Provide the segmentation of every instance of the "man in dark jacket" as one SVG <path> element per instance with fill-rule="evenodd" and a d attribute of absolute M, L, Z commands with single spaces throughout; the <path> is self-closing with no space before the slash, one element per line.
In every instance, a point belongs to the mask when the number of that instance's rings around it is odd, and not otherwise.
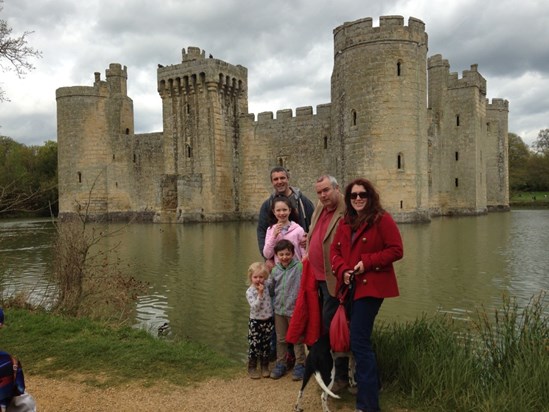
<path fill-rule="evenodd" d="M 257 230 L 257 239 L 260 252 L 262 255 L 265 242 L 266 232 L 269 226 L 276 222 L 271 220 L 272 213 L 271 210 L 273 199 L 278 196 L 282 196 L 287 197 L 290 201 L 296 221 L 306 232 L 308 232 L 312 214 L 314 210 L 314 206 L 310 200 L 297 188 L 289 185 L 289 173 L 284 167 L 278 166 L 272 169 L 270 173 L 271 182 L 275 191 L 268 199 L 264 201 L 260 209 Z"/>

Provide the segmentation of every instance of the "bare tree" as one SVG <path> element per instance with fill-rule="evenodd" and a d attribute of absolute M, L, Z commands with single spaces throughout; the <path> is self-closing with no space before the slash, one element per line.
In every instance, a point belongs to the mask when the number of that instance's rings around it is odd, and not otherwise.
<path fill-rule="evenodd" d="M 0 69 L 5 72 L 6 71 L 14 70 L 20 79 L 28 72 L 35 68 L 29 61 L 30 58 L 37 58 L 41 57 L 41 52 L 27 45 L 27 37 L 34 32 L 25 31 L 21 36 L 12 36 L 13 29 L 8 25 L 7 21 L 0 19 Z M 4 91 L 0 87 L 0 102 L 5 101 L 9 101 Z M 4 0 L 0 0 L 0 13 L 3 9 L 2 4 Z"/>

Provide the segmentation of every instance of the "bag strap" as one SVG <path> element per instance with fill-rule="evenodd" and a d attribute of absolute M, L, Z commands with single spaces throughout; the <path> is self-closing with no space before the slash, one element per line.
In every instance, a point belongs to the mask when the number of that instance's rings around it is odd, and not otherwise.
<path fill-rule="evenodd" d="M 10 356 L 12 362 L 13 374 L 13 378 L 14 386 L 16 381 L 18 368 L 18 360 L 11 355 Z"/>
<path fill-rule="evenodd" d="M 338 298 L 340 304 L 343 304 L 350 290 L 354 287 L 354 283 L 356 272 L 357 271 L 352 271 L 350 275 L 349 283 L 348 285 L 344 283 L 341 286 L 338 292 L 337 298 Z"/>

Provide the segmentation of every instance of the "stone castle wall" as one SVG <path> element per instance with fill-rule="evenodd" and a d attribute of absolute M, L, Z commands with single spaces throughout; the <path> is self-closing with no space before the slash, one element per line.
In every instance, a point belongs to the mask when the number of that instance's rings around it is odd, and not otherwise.
<path fill-rule="evenodd" d="M 508 208 L 507 135 L 508 102 L 495 98 L 490 105 L 486 98 L 486 81 L 473 64 L 461 77 L 449 71 L 450 64 L 438 54 L 427 59 L 428 39 L 423 21 L 410 17 L 407 26 L 401 16 L 382 16 L 378 27 L 368 18 L 346 23 L 334 29 L 334 66 L 331 82 L 332 102 L 318 105 L 315 112 L 311 106 L 260 113 L 256 116 L 248 113 L 247 69 L 209 56 L 195 46 L 183 49 L 181 63 L 158 68 L 158 91 L 162 100 L 163 132 L 136 135 L 133 130 L 133 105 L 126 88 L 127 70 L 118 64 L 110 64 L 103 82 L 97 72 L 93 87 L 65 87 L 57 90 L 60 200 L 60 215 L 68 215 L 87 205 L 96 218 L 125 219 L 133 216 L 145 221 L 166 222 L 211 221 L 255 218 L 261 203 L 271 191 L 269 172 L 273 166 L 282 165 L 290 171 L 290 181 L 314 201 L 313 182 L 323 173 L 333 174 L 342 185 L 360 175 L 371 179 L 381 192 L 383 204 L 399 221 L 428 221 L 431 216 L 450 214 L 473 214 Z"/>

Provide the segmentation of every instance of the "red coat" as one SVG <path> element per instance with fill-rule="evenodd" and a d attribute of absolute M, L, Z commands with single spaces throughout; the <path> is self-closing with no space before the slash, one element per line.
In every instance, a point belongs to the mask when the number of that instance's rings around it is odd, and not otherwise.
<path fill-rule="evenodd" d="M 340 220 L 330 251 L 332 269 L 337 279 L 337 289 L 341 285 L 343 273 L 348 270 L 353 270 L 355 265 L 361 261 L 364 263 L 365 273 L 355 276 L 356 286 L 354 299 L 368 296 L 381 298 L 396 297 L 399 293 L 393 262 L 397 261 L 403 257 L 403 246 L 401 237 L 398 227 L 389 213 L 385 212 L 374 226 L 367 229 L 365 224 L 356 231 L 353 241 L 351 238 L 351 227 L 345 223 L 345 219 Z"/>
<path fill-rule="evenodd" d="M 286 336 L 286 341 L 290 343 L 304 343 L 310 346 L 314 344 L 320 336 L 321 326 L 321 319 L 320 306 L 317 281 L 310 267 L 309 259 L 304 259 L 303 264 L 302 274 L 299 292 Z"/>

